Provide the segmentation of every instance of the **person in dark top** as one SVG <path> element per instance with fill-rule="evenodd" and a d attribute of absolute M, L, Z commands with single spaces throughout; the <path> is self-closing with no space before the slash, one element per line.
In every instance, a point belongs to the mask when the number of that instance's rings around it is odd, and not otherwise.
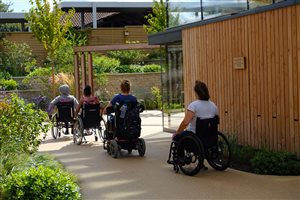
<path fill-rule="evenodd" d="M 83 104 L 99 104 L 99 101 L 97 97 L 92 95 L 91 88 L 91 86 L 87 85 L 86 85 L 83 92 L 83 96 L 82 96 L 76 109 L 75 116 L 77 116 L 80 111 L 81 107 L 82 109 Z M 101 109 L 100 112 L 101 114 Z"/>
<path fill-rule="evenodd" d="M 110 102 L 106 107 L 104 111 L 105 114 L 106 112 L 108 107 L 111 107 L 116 105 L 117 102 L 120 105 L 122 105 L 130 103 L 132 107 L 137 106 L 137 98 L 131 94 L 130 93 L 130 84 L 129 80 L 123 80 L 121 83 L 120 90 L 121 88 L 121 93 L 113 97 L 113 98 Z"/>

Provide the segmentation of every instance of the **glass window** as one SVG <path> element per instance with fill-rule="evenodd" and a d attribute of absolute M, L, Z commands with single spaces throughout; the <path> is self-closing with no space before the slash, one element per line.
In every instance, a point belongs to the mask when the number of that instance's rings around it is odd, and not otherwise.
<path fill-rule="evenodd" d="M 200 0 L 169 0 L 168 3 L 168 18 L 169 20 L 168 27 L 172 27 L 197 21 L 201 20 L 201 9 Z"/>
<path fill-rule="evenodd" d="M 203 5 L 203 19 L 206 19 L 221 16 L 240 12 L 244 10 L 247 10 L 247 0 L 218 0 L 220 1 L 212 0 L 203 0 L 202 7 Z"/>
<path fill-rule="evenodd" d="M 273 3 L 273 0 L 249 0 L 249 9 L 252 9 L 258 7 L 269 5 Z"/>
<path fill-rule="evenodd" d="M 184 116 L 184 104 L 183 71 L 182 45 L 178 44 L 176 45 L 171 45 L 167 47 L 167 63 L 165 72 L 162 75 L 162 90 L 163 112 L 163 121 L 164 129 L 173 131 L 177 129 Z"/>
<path fill-rule="evenodd" d="M 253 9 L 257 7 L 270 5 L 271 4 L 281 2 L 286 0 L 167 0 L 168 6 L 168 28 L 189 23 L 202 20 L 240 12 L 249 9 Z"/>

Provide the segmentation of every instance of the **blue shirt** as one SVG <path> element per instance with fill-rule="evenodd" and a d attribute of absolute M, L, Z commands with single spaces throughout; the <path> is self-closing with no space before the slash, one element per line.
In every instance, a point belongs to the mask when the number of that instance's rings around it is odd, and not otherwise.
<path fill-rule="evenodd" d="M 131 106 L 136 106 L 137 104 L 137 100 L 135 96 L 131 95 L 132 94 L 126 95 L 119 94 L 117 95 L 111 100 L 111 104 L 114 106 L 117 102 L 121 105 L 126 104 L 124 103 L 129 103 L 133 105 Z"/>

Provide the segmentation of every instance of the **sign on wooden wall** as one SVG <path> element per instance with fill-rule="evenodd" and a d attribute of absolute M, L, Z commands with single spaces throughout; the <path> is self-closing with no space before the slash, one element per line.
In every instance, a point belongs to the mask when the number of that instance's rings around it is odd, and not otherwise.
<path fill-rule="evenodd" d="M 233 63 L 234 69 L 245 69 L 245 57 L 234 57 L 233 59 Z"/>

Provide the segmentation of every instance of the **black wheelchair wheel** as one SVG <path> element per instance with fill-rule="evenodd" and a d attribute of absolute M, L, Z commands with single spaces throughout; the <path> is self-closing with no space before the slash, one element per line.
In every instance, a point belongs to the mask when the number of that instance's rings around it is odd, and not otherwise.
<path fill-rule="evenodd" d="M 137 143 L 138 147 L 137 145 L 139 155 L 142 157 L 145 155 L 146 150 L 146 146 L 145 142 L 143 138 L 139 138 L 138 141 L 138 145 Z"/>
<path fill-rule="evenodd" d="M 61 127 L 57 121 L 56 114 L 52 116 L 51 121 L 52 124 L 51 128 L 51 132 L 53 139 L 57 139 L 60 135 L 61 129 Z"/>
<path fill-rule="evenodd" d="M 84 134 L 83 131 L 84 130 L 83 127 L 83 123 L 81 119 L 79 118 L 77 118 L 74 123 L 73 128 L 73 142 L 78 145 L 80 145 L 82 143 L 83 135 Z"/>
<path fill-rule="evenodd" d="M 107 140 L 106 131 L 106 123 L 102 117 L 100 120 L 98 131 L 99 137 L 102 142 L 105 142 L 103 141 Z"/>
<path fill-rule="evenodd" d="M 203 165 L 204 159 L 204 155 L 203 146 L 200 141 L 193 136 L 188 135 L 190 136 L 185 136 L 181 138 L 178 142 L 177 150 L 177 156 L 176 160 L 174 160 L 178 165 L 182 172 L 186 175 L 192 176 L 198 173 L 201 169 Z"/>
<path fill-rule="evenodd" d="M 110 149 L 110 153 L 113 158 L 117 158 L 118 157 L 120 153 L 118 144 L 117 143 L 115 140 L 111 140 L 108 148 Z"/>
<path fill-rule="evenodd" d="M 225 135 L 220 132 L 218 132 L 218 141 L 216 146 L 211 147 L 207 149 L 206 154 L 206 158 L 210 166 L 219 171 L 223 171 L 223 170 L 227 169 L 230 164 L 231 158 L 231 152 L 230 145 Z"/>

